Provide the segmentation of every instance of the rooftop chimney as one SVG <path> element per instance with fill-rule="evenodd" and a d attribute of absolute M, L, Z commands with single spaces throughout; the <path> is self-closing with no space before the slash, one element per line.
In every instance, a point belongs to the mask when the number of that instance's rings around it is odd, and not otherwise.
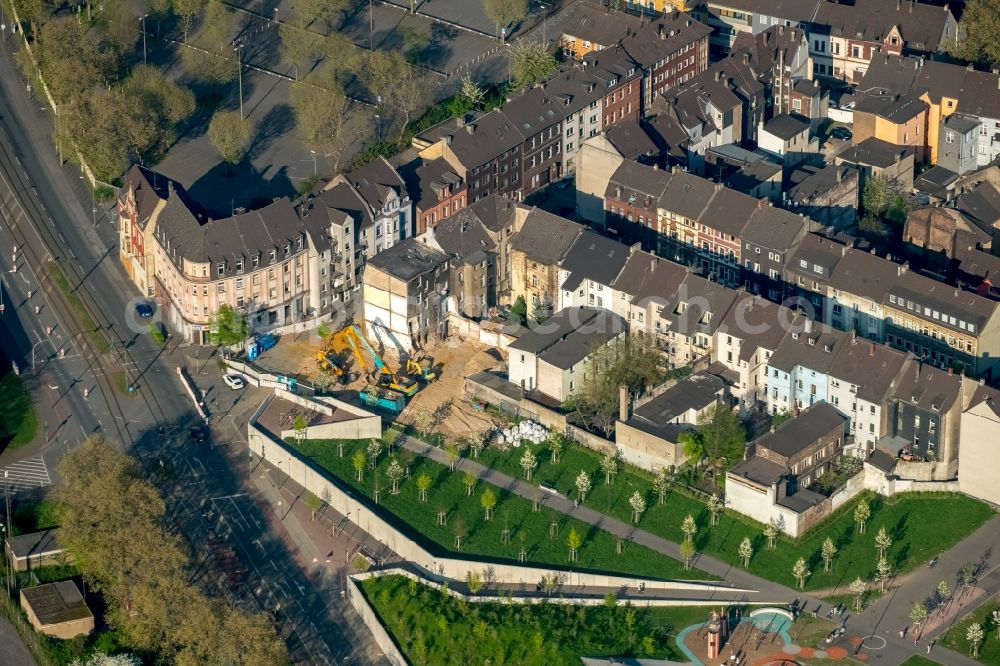
<path fill-rule="evenodd" d="M 627 387 L 623 385 L 619 387 L 619 420 L 626 421 L 630 418 L 631 412 L 631 397 Z"/>

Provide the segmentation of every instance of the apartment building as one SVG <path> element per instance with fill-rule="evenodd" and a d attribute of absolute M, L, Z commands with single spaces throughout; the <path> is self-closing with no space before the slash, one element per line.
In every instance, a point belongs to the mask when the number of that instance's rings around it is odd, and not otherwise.
<path fill-rule="evenodd" d="M 756 35 L 774 26 L 798 28 L 804 31 L 808 30 L 816 16 L 821 0 L 706 0 L 698 4 L 692 11 L 691 15 L 714 28 L 710 43 L 719 50 L 728 51 L 739 36 L 746 34 Z"/>
<path fill-rule="evenodd" d="M 654 320 L 654 331 L 671 364 L 676 367 L 690 364 L 711 354 L 715 334 L 737 299 L 738 292 L 690 273 L 663 306 L 656 306 L 659 313 Z"/>
<path fill-rule="evenodd" d="M 743 245 L 741 255 L 743 265 L 742 282 L 745 289 L 754 294 L 760 294 L 773 302 L 782 302 L 790 293 L 784 279 L 784 270 L 792 254 L 806 234 L 809 224 L 803 217 L 794 213 L 768 205 L 759 205 L 750 217 L 739 236 Z"/>
<path fill-rule="evenodd" d="M 288 199 L 282 198 L 260 209 L 214 220 L 195 213 L 177 196 L 168 199 L 158 218 L 153 237 L 155 270 L 154 293 L 171 328 L 192 344 L 209 344 L 210 317 L 224 304 L 246 313 L 251 334 L 299 322 L 318 314 L 319 303 L 308 260 L 311 242 L 305 227 Z"/>
<path fill-rule="evenodd" d="M 958 31 L 957 21 L 947 6 L 927 4 L 913 0 L 856 0 L 850 4 L 831 2 L 820 2 L 810 29 L 811 54 L 817 65 L 818 73 L 855 84 L 863 79 L 869 63 L 878 54 L 899 55 L 903 53 L 928 56 L 947 49 L 957 39 Z"/>
<path fill-rule="evenodd" d="M 630 247 L 623 244 L 585 229 L 577 237 L 560 261 L 558 266 L 559 296 L 557 301 L 559 310 L 570 307 L 591 307 L 613 309 L 612 284 L 624 266 L 630 255 Z"/>
<path fill-rule="evenodd" d="M 385 350 L 390 349 L 401 355 L 410 355 L 432 339 L 441 339 L 447 335 L 447 307 L 449 292 L 450 262 L 447 255 L 411 237 L 380 253 L 367 263 L 363 277 L 363 316 L 368 338 Z"/>
<path fill-rule="evenodd" d="M 782 340 L 768 362 L 767 399 L 767 411 L 772 414 L 796 412 L 828 400 L 829 375 L 843 346 L 850 343 L 848 334 L 798 315 L 791 325 L 791 331 Z"/>
<path fill-rule="evenodd" d="M 510 245 L 510 273 L 511 279 L 510 302 L 514 303 L 519 298 L 523 298 L 531 316 L 545 316 L 552 313 L 559 303 L 561 282 L 559 272 L 559 263 L 583 231 L 582 225 L 537 209 L 533 209 L 527 214 L 519 231 L 513 238 Z"/>
<path fill-rule="evenodd" d="M 151 297 L 155 294 L 155 255 L 153 248 L 157 220 L 170 198 L 182 197 L 183 188 L 179 184 L 156 172 L 134 164 L 126 174 L 116 196 L 116 205 L 118 216 L 119 258 L 128 276 L 144 296 Z"/>
<path fill-rule="evenodd" d="M 768 381 L 768 367 L 771 357 L 786 336 L 793 330 L 794 312 L 756 295 L 741 292 L 714 335 L 713 344 L 713 359 L 735 373 L 737 378 L 731 390 L 733 395 L 738 401 L 742 413 L 746 414 L 760 403 L 767 403 Z M 801 331 L 801 321 L 795 330 Z"/>

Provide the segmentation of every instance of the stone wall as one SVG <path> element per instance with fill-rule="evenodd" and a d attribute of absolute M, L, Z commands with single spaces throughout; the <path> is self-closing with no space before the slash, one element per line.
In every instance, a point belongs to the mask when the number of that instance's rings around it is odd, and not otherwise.
<path fill-rule="evenodd" d="M 327 503 L 336 512 L 350 517 L 351 522 L 406 560 L 423 570 L 430 578 L 463 580 L 469 571 L 487 566 L 493 567 L 498 582 L 533 585 L 546 576 L 557 573 L 565 577 L 567 586 L 593 586 L 615 588 L 636 587 L 641 581 L 647 589 L 668 590 L 739 591 L 724 585 L 691 581 L 661 580 L 549 568 L 485 562 L 436 555 L 400 532 L 371 507 L 367 498 L 358 495 L 322 470 L 287 447 L 276 435 L 258 427 L 256 414 L 248 426 L 248 445 L 251 452 L 264 458 L 314 495 L 327 499 Z"/>

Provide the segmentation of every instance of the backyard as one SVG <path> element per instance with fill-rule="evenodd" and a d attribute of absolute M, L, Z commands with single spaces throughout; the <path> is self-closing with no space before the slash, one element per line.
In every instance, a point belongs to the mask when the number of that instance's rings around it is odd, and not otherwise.
<path fill-rule="evenodd" d="M 629 522 L 632 518 L 631 496 L 638 491 L 648 506 L 640 518 L 639 527 L 675 542 L 684 541 L 681 523 L 690 514 L 698 525 L 694 540 L 697 551 L 736 565 L 742 564 L 738 549 L 745 536 L 754 545 L 749 572 L 792 587 L 796 582 L 791 570 L 797 559 L 805 559 L 810 573 L 804 589 L 816 591 L 837 587 L 844 589 L 856 576 L 871 582 L 876 561 L 875 535 L 884 526 L 893 543 L 885 556 L 896 572 L 911 570 L 951 547 L 995 514 L 987 505 L 962 495 L 941 493 L 903 494 L 887 498 L 868 494 L 853 500 L 800 539 L 778 538 L 774 549 L 768 551 L 762 525 L 728 510 L 720 513 L 717 525 L 711 526 L 707 504 L 675 486 L 668 491 L 662 506 L 653 487 L 653 475 L 620 463 L 610 485 L 606 484 L 600 454 L 576 444 L 568 444 L 560 455 L 558 464 L 553 464 L 547 445 L 532 447 L 538 462 L 532 473 L 532 481 L 548 486 L 573 499 L 579 496 L 575 483 L 581 471 L 590 475 L 592 488 L 585 498 L 587 506 Z M 526 474 L 519 463 L 525 447 L 505 451 L 490 445 L 480 455 L 478 461 L 521 479 Z M 868 501 L 872 513 L 863 536 L 858 533 L 853 514 L 858 501 Z M 838 549 L 829 573 L 824 573 L 820 547 L 828 536 Z"/>
<path fill-rule="evenodd" d="M 462 471 L 451 472 L 447 467 L 423 458 L 409 460 L 407 451 L 401 454 L 400 462 L 405 468 L 409 461 L 410 477 L 399 482 L 399 493 L 393 495 L 387 473 L 392 461 L 384 441 L 375 474 L 368 467 L 367 440 L 346 440 L 341 458 L 335 440 L 304 440 L 300 443 L 291 440 L 287 443 L 344 484 L 373 499 L 377 483 L 379 490 L 378 509 L 405 534 L 433 546 L 436 551 L 456 553 L 456 527 L 462 536 L 460 553 L 495 561 L 516 562 L 523 543 L 527 564 L 619 573 L 667 579 L 708 579 L 709 575 L 694 569 L 685 571 L 681 562 L 636 544 L 622 543 L 622 555 L 617 554 L 617 536 L 542 507 L 536 513 L 530 501 L 480 481 L 474 482 L 471 497 Z M 482 499 L 487 488 L 495 499 L 491 520 L 486 521 Z M 360 483 L 351 459 L 358 453 L 365 456 L 365 468 Z M 575 560 L 570 563 L 568 541 L 573 530 L 580 538 Z M 430 481 L 425 501 L 420 501 L 417 480 L 424 475 Z M 445 512 L 446 525 L 438 525 L 439 512 Z M 553 523 L 557 525 L 557 535 L 550 536 Z M 504 530 L 510 531 L 504 544 Z"/>
<path fill-rule="evenodd" d="M 969 626 L 975 623 L 979 624 L 983 633 L 983 639 L 979 646 L 978 661 L 985 664 L 1000 665 L 1000 624 L 993 620 L 993 612 L 1000 609 L 1000 596 L 995 596 L 985 602 L 954 625 L 940 640 L 943 645 L 962 654 L 971 655 L 970 644 L 967 635 Z"/>
<path fill-rule="evenodd" d="M 533 665 L 579 664 L 581 657 L 635 655 L 687 661 L 674 642 L 678 630 L 706 620 L 712 609 L 701 607 L 641 608 L 608 603 L 590 607 L 561 604 L 514 605 L 495 603 L 469 603 L 401 576 L 372 577 L 362 582 L 364 594 L 407 657 L 413 664 L 468 664 L 471 656 L 479 657 L 478 663 L 503 663 Z"/>

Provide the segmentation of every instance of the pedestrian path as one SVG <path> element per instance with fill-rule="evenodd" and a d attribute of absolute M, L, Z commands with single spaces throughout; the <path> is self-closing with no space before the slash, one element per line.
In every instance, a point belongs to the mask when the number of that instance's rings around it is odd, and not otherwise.
<path fill-rule="evenodd" d="M 6 474 L 10 492 L 14 493 L 48 486 L 52 483 L 47 466 L 41 455 L 37 455 L 0 467 L 0 482 Z"/>

